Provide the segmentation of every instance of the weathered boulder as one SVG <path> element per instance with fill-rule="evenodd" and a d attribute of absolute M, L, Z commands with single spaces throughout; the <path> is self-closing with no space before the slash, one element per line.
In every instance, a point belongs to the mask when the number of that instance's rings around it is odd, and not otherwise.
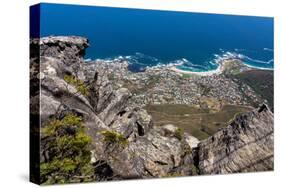
<path fill-rule="evenodd" d="M 135 141 L 129 143 L 127 147 L 122 150 L 110 151 L 111 158 L 110 156 L 108 162 L 112 168 L 114 172 L 120 175 L 123 179 L 138 178 L 164 177 L 175 176 L 173 175 L 181 176 L 194 175 L 196 174 L 195 167 L 193 164 L 192 152 L 190 147 L 188 145 L 184 140 L 180 140 L 172 136 L 166 136 L 165 131 L 160 127 L 155 127 L 143 136 L 139 136 Z"/>
<path fill-rule="evenodd" d="M 145 110 L 141 109 L 135 109 L 131 110 L 125 109 L 117 114 L 114 121 L 110 126 L 110 128 L 125 136 L 129 141 L 134 141 L 137 137 L 146 135 L 150 130 L 153 127 L 152 118 Z"/>
<path fill-rule="evenodd" d="M 184 133 L 188 135 L 185 135 L 186 142 L 188 143 L 191 148 L 196 148 L 200 142 L 198 139 L 193 136 L 190 135 L 186 133 Z"/>

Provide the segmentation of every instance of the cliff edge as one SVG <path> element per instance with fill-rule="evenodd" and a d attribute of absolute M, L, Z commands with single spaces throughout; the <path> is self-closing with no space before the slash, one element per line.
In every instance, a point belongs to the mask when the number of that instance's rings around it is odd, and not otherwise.
<path fill-rule="evenodd" d="M 182 133 L 177 127 L 170 125 L 158 127 L 154 126 L 152 118 L 144 109 L 132 106 L 127 101 L 133 97 L 127 88 L 121 88 L 114 90 L 104 70 L 94 69 L 91 65 L 84 62 L 85 49 L 89 46 L 89 42 L 86 38 L 78 37 L 47 37 L 30 40 L 31 52 L 31 79 L 40 86 L 39 92 L 32 92 L 31 99 L 31 114 L 38 114 L 40 110 L 41 124 L 42 129 L 53 119 L 62 119 L 67 114 L 72 113 L 82 118 L 87 133 L 92 139 L 90 148 L 91 152 L 91 164 L 95 168 L 94 175 L 94 180 L 104 180 L 159 177 L 180 176 L 185 176 L 201 174 L 221 174 L 239 172 L 273 170 L 273 113 L 264 105 L 258 109 L 248 113 L 237 116 L 227 127 L 222 129 L 209 138 L 202 141 L 197 145 L 193 137 L 186 133 Z M 46 162 L 50 159 L 49 140 L 41 136 L 41 150 L 40 163 Z M 105 133 L 112 134 L 125 140 L 126 144 L 120 147 L 119 143 L 106 143 Z M 40 96 L 40 109 L 34 104 Z M 31 85 L 31 89 L 36 90 L 36 85 Z M 39 55 L 35 52 L 39 50 Z"/>

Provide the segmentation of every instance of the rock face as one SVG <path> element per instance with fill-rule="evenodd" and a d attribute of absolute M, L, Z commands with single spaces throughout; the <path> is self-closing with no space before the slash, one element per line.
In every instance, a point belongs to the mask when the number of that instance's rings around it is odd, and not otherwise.
<path fill-rule="evenodd" d="M 31 45 L 36 47 L 36 44 L 40 46 L 40 95 L 40 106 L 41 126 L 44 126 L 52 118 L 60 118 L 61 115 L 72 112 L 82 116 L 89 135 L 93 138 L 92 149 L 92 160 L 93 165 L 102 163 L 97 171 L 102 180 L 107 179 L 123 179 L 153 177 L 162 177 L 171 175 L 175 173 L 182 175 L 190 175 L 195 174 L 191 149 L 184 139 L 177 138 L 172 134 L 167 135 L 163 128 L 153 127 L 152 118 L 145 110 L 128 105 L 128 99 L 132 96 L 126 87 L 113 90 L 105 74 L 101 71 L 93 69 L 90 65 L 84 63 L 83 56 L 85 48 L 89 45 L 87 39 L 79 37 L 46 37 L 39 40 L 32 40 Z M 102 131 L 113 131 L 122 135 L 129 141 L 126 147 L 120 147 L 116 145 L 109 145 L 105 143 L 101 134 Z M 82 81 L 88 86 L 89 92 L 87 95 L 81 94 L 73 84 L 69 84 L 65 79 L 65 75 L 74 77 Z M 31 58 L 31 66 L 38 66 L 39 60 L 35 56 Z M 43 146 L 48 143 L 43 138 L 40 143 Z M 32 75 L 36 78 L 38 72 L 33 71 Z M 102 174 L 105 169 L 111 173 Z M 44 162 L 45 158 L 41 155 L 41 162 Z M 42 153 L 44 153 L 44 147 L 41 147 Z M 39 97 L 39 93 L 33 98 Z"/>
<path fill-rule="evenodd" d="M 221 130 L 211 137 L 198 144 L 199 140 L 187 134 L 178 135 L 177 128 L 172 125 L 168 125 L 161 127 L 154 127 L 151 116 L 143 109 L 131 105 L 127 102 L 132 96 L 126 88 L 113 89 L 105 73 L 84 62 L 83 57 L 86 48 L 89 44 L 87 39 L 79 37 L 46 37 L 39 40 L 31 40 L 31 78 L 37 81 L 40 76 L 40 92 L 33 92 L 31 99 L 31 109 L 38 108 L 38 104 L 32 105 L 32 101 L 36 101 L 40 94 L 40 115 L 42 128 L 52 118 L 58 118 L 62 115 L 69 112 L 75 113 L 82 117 L 88 133 L 93 139 L 91 147 L 93 165 L 99 164 L 96 171 L 101 180 L 160 177 L 173 176 L 184 176 L 200 174 L 213 174 L 252 171 L 269 170 L 273 169 L 273 115 L 267 107 L 237 117 L 228 127 Z M 129 141 L 125 147 L 105 143 L 101 131 L 113 131 L 125 137 Z M 74 77 L 86 84 L 89 89 L 88 94 L 82 94 L 79 89 L 65 79 L 65 75 Z M 40 57 L 33 53 L 32 49 L 37 50 L 40 46 Z M 43 138 L 41 145 L 48 144 Z M 41 163 L 45 160 L 41 155 Z"/>
<path fill-rule="evenodd" d="M 236 117 L 228 127 L 224 128 L 209 138 L 201 142 L 198 147 L 198 154 L 200 174 L 223 174 L 239 172 L 251 172 L 258 171 L 273 170 L 273 162 L 274 164 L 273 155 L 274 146 L 273 139 L 273 115 L 267 106 L 263 105 L 259 109 Z"/>

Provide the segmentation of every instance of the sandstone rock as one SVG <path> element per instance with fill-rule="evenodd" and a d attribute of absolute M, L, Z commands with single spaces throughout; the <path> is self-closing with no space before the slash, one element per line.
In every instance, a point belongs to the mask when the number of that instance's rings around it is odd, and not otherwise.
<path fill-rule="evenodd" d="M 48 118 L 50 118 L 54 115 L 55 115 L 60 105 L 60 102 L 56 100 L 51 96 L 43 95 L 41 95 L 40 98 L 40 113 L 41 121 L 44 122 L 48 120 Z"/>
<path fill-rule="evenodd" d="M 106 125 L 110 125 L 118 113 L 122 112 L 125 108 L 126 106 L 126 102 L 130 96 L 128 89 L 124 88 L 120 88 L 120 89 L 116 91 L 115 96 L 101 113 L 97 114 Z"/>
<path fill-rule="evenodd" d="M 228 127 L 224 128 L 209 138 L 201 142 L 198 147 L 199 151 L 199 168 L 201 174 L 223 174 L 239 172 L 247 172 L 256 171 L 273 170 L 273 163 L 274 165 L 273 156 L 273 115 L 267 106 L 263 105 L 260 109 L 244 114 L 237 116 L 233 122 Z"/>
<path fill-rule="evenodd" d="M 151 129 L 153 128 L 153 124 L 151 115 L 148 114 L 146 110 L 142 109 L 137 109 L 136 113 L 137 121 L 136 120 L 137 127 L 135 127 L 135 132 L 137 132 L 139 136 L 143 136 L 147 134 L 150 130 Z"/>
<path fill-rule="evenodd" d="M 163 130 L 168 133 L 173 134 L 175 134 L 178 128 L 175 126 L 171 124 L 167 124 L 167 125 L 162 126 Z"/>
<path fill-rule="evenodd" d="M 200 142 L 198 139 L 188 134 L 185 136 L 185 139 L 187 140 L 185 140 L 191 148 L 196 148 Z"/>
<path fill-rule="evenodd" d="M 69 60 L 71 61 L 67 63 L 78 63 L 72 60 L 79 58 L 85 54 L 85 48 L 89 46 L 88 41 L 86 38 L 73 36 L 71 37 L 59 36 L 55 36 L 53 37 L 47 37 L 41 38 L 39 43 L 40 47 L 40 51 L 41 55 L 45 56 L 56 57 L 63 59 L 63 56 L 68 58 L 64 60 Z"/>
<path fill-rule="evenodd" d="M 164 177 L 169 176 L 174 174 L 181 175 L 194 175 L 192 172 L 193 163 L 192 154 L 191 150 L 186 148 L 187 144 L 180 142 L 177 138 L 171 137 L 166 137 L 163 128 L 152 128 L 145 136 L 139 137 L 134 142 L 130 142 L 128 146 L 124 150 L 113 153 L 114 157 L 109 162 L 114 172 L 118 174 L 122 177 L 126 179 L 130 177 L 137 177 L 141 178 L 152 177 Z M 181 168 L 184 166 L 186 168 Z"/>

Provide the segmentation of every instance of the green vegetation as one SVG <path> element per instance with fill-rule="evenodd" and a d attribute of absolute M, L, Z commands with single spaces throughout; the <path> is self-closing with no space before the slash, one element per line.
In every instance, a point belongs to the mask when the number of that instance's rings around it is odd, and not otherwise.
<path fill-rule="evenodd" d="M 116 144 L 122 146 L 124 146 L 128 144 L 128 142 L 127 138 L 125 138 L 122 134 L 118 133 L 115 131 L 111 131 L 107 130 L 109 131 L 102 131 L 101 133 L 104 137 L 104 141 L 109 144 Z"/>
<path fill-rule="evenodd" d="M 246 71 L 236 75 L 235 78 L 236 78 L 250 86 L 252 89 L 264 99 L 266 99 L 269 103 L 271 109 L 273 109 L 274 93 L 274 92 L 273 71 L 259 70 L 249 70 L 251 71 Z M 261 104 L 259 104 L 254 104 L 254 106 L 257 106 Z"/>
<path fill-rule="evenodd" d="M 149 76 L 149 81 L 145 83 L 147 84 L 142 87 L 141 87 L 138 85 L 129 80 L 124 80 L 124 83 L 122 87 L 124 87 L 128 89 L 131 93 L 136 94 L 140 94 L 145 93 L 149 90 L 154 88 L 158 83 L 159 85 L 160 80 L 161 80 L 159 76 L 151 76 L 150 78 Z"/>
<path fill-rule="evenodd" d="M 85 134 L 84 126 L 82 124 L 82 119 L 74 114 L 67 114 L 63 119 L 59 120 L 56 119 L 47 124 L 42 130 L 42 142 L 46 139 L 46 144 L 42 145 L 43 146 L 42 150 L 47 156 L 44 162 L 40 164 L 40 181 L 44 184 L 65 183 L 85 181 L 93 181 L 91 176 L 93 173 L 93 168 L 90 163 L 91 158 L 91 154 L 89 146 L 91 142 L 91 138 Z"/>
<path fill-rule="evenodd" d="M 238 113 L 234 114 L 233 118 L 232 118 L 226 123 L 228 124 L 232 123 L 238 116 L 242 114 L 241 112 L 236 112 Z"/>
<path fill-rule="evenodd" d="M 227 126 L 229 121 L 237 114 L 253 110 L 249 107 L 243 106 L 229 105 L 225 105 L 220 109 L 210 110 L 202 109 L 195 107 L 187 105 L 175 104 L 163 104 L 161 105 L 148 105 L 145 107 L 149 114 L 151 114 L 153 119 L 156 126 L 159 126 L 167 124 L 173 124 L 178 127 L 182 130 L 189 133 L 200 140 L 202 140 L 217 132 L 219 128 Z M 180 137 L 181 131 L 179 129 L 178 133 L 179 139 Z"/>
<path fill-rule="evenodd" d="M 65 81 L 69 84 L 73 85 L 77 90 L 78 91 L 82 94 L 86 96 L 89 94 L 89 90 L 88 86 L 86 86 L 82 80 L 80 80 L 74 76 L 70 75 L 65 75 L 64 78 Z"/>
<path fill-rule="evenodd" d="M 174 136 L 180 140 L 182 140 L 184 134 L 184 130 L 180 128 L 179 128 L 175 131 L 175 135 Z"/>
<path fill-rule="evenodd" d="M 154 112 L 162 113 L 163 114 L 167 113 L 167 115 L 178 115 L 193 114 L 197 114 L 202 112 L 202 110 L 198 108 L 187 105 L 175 104 L 161 104 L 157 105 L 148 105 L 145 107 L 148 111 L 153 113 Z"/>
<path fill-rule="evenodd" d="M 190 74 L 182 74 L 182 78 L 191 78 L 193 76 Z"/>
<path fill-rule="evenodd" d="M 238 60 L 233 60 L 231 61 L 225 61 L 223 67 L 224 65 L 224 74 L 227 75 L 236 75 L 242 72 L 244 66 L 242 62 Z"/>

